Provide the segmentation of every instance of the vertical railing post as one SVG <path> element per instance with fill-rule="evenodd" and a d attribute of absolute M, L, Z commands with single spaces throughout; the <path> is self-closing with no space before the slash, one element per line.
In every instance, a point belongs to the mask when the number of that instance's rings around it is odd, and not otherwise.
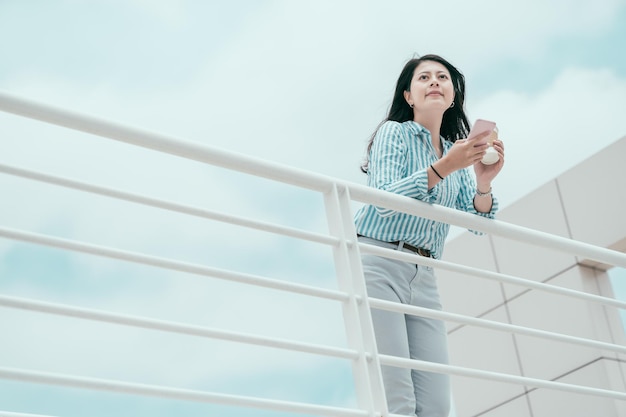
<path fill-rule="evenodd" d="M 368 300 L 359 250 L 356 240 L 356 231 L 353 221 L 350 196 L 347 187 L 340 187 L 336 182 L 330 191 L 326 192 L 324 196 L 327 218 L 330 234 L 339 238 L 339 244 L 333 248 L 334 263 L 338 281 L 339 288 L 351 295 L 349 301 L 343 305 L 344 322 L 349 347 L 358 350 L 360 356 L 353 364 L 353 372 L 358 406 L 370 412 L 370 416 L 387 416 L 388 413 L 369 304 Z"/>

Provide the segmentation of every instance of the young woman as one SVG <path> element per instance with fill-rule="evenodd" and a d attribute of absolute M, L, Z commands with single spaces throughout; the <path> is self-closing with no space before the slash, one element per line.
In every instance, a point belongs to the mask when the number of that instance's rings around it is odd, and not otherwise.
<path fill-rule="evenodd" d="M 504 161 L 504 149 L 501 140 L 495 140 L 493 144 L 500 160 L 490 166 L 480 162 L 487 149 L 486 133 L 466 140 L 470 127 L 464 111 L 465 83 L 464 76 L 446 60 L 436 55 L 426 55 L 409 61 L 400 74 L 388 116 L 379 126 L 368 144 L 366 161 L 361 169 L 368 175 L 368 185 L 423 201 L 454 208 L 493 219 L 498 207 L 497 201 L 492 195 L 491 183 L 502 168 Z M 447 224 L 367 204 L 356 213 L 355 220 L 359 241 L 384 247 L 416 253 L 422 256 L 440 258 L 449 228 Z M 371 310 L 379 353 L 440 363 L 448 363 L 447 333 L 443 321 L 379 310 Z M 441 306 L 433 268 L 371 255 L 364 255 L 362 259 L 368 292 L 371 297 L 440 310 Z M 382 372 L 390 413 L 426 417 L 447 417 L 450 409 L 449 379 L 447 375 L 387 366 L 383 366 Z"/>

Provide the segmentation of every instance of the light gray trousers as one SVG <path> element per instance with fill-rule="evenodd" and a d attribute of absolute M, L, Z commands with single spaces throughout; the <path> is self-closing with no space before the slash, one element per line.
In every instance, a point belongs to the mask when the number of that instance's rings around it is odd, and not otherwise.
<path fill-rule="evenodd" d="M 378 350 L 382 354 L 391 355 L 440 363 L 448 363 L 447 333 L 445 325 L 442 321 L 380 310 L 372 309 L 372 316 Z M 362 259 L 368 296 L 375 298 L 439 310 L 441 306 L 435 276 L 432 268 L 372 255 L 363 255 Z M 382 365 L 382 372 L 389 412 L 402 415 L 424 417 L 448 417 L 450 409 L 450 384 L 448 375 Z M 396 245 L 360 236 L 358 241 L 384 247 L 395 248 Z"/>

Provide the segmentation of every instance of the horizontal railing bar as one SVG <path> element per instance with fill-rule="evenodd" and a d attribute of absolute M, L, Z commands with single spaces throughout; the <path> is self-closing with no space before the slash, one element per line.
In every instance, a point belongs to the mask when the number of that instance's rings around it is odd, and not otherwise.
<path fill-rule="evenodd" d="M 147 396 L 197 402 L 280 411 L 334 417 L 369 416 L 368 412 L 343 408 L 260 398 L 176 388 L 93 378 L 81 377 L 0 367 L 0 378 L 27 382 L 95 390 Z"/>
<path fill-rule="evenodd" d="M 510 275 L 489 271 L 445 261 L 424 257 L 410 253 L 359 242 L 359 248 L 362 253 L 367 253 L 395 259 L 443 269 L 451 271 L 511 284 L 535 289 L 560 295 L 567 296 L 623 309 L 626 309 L 626 303 L 615 299 L 596 295 L 530 280 Z"/>
<path fill-rule="evenodd" d="M 468 229 L 475 230 L 537 246 L 553 249 L 558 251 L 580 256 L 584 258 L 597 261 L 610 265 L 626 268 L 626 254 L 579 241 L 535 230 L 494 219 L 489 219 L 469 213 L 435 204 L 426 203 L 412 198 L 357 184 L 346 184 L 350 191 L 350 195 L 353 200 L 375 205 L 434 220 Z"/>
<path fill-rule="evenodd" d="M 343 188 L 347 188 L 353 200 L 388 208 L 454 225 L 484 232 L 531 244 L 569 253 L 611 265 L 626 268 L 626 254 L 551 234 L 527 228 L 437 205 L 423 202 L 410 198 L 359 184 L 336 180 L 334 178 L 292 167 L 271 162 L 177 138 L 125 125 L 112 121 L 51 106 L 0 92 L 0 110 L 22 116 L 146 148 L 221 167 L 321 192 L 329 192 L 335 183 L 341 183 Z"/>
<path fill-rule="evenodd" d="M 187 263 L 140 253 L 120 250 L 93 244 L 41 234 L 0 227 L 0 236 L 12 239 L 34 243 L 84 253 L 147 265 L 165 269 L 228 280 L 241 283 L 328 299 L 346 302 L 349 298 L 348 294 L 340 291 L 326 289 L 248 274 L 234 272 L 205 266 L 197 264 Z"/>
<path fill-rule="evenodd" d="M 232 170 L 293 185 L 307 189 L 323 192 L 330 190 L 334 179 L 323 175 L 272 162 L 238 153 L 207 146 L 194 142 L 126 125 L 106 119 L 64 109 L 11 95 L 0 91 L 0 110 L 10 113 L 52 124 L 96 135 L 142 147 Z"/>
<path fill-rule="evenodd" d="M 334 184 L 341 184 L 348 189 L 353 200 L 376 205 L 462 227 L 480 231 L 541 247 L 550 248 L 607 264 L 626 268 L 626 254 L 559 236 L 418 201 L 362 185 L 340 182 L 332 178 L 218 149 L 160 134 L 125 126 L 102 119 L 67 111 L 11 96 L 0 92 L 0 110 L 97 135 L 158 151 L 317 191 L 328 192 Z M 42 244 L 180 271 L 226 279 L 295 292 L 294 287 L 287 289 L 281 285 L 298 285 L 245 274 L 241 274 L 134 253 L 10 229 L 0 228 L 0 236 Z M 381 363 L 436 372 L 443 372 L 470 377 L 483 378 L 543 388 L 549 388 L 626 400 L 626 394 L 529 378 L 392 357 L 381 356 Z M 626 304 L 607 298 L 526 280 L 516 277 L 419 257 L 405 253 L 386 250 L 393 253 L 390 257 L 421 264 L 433 266 L 499 281 L 625 308 Z M 327 295 L 321 297 L 345 301 L 348 294 L 323 290 Z M 322 290 L 314 287 L 298 286 L 306 295 L 311 289 Z M 352 415 L 366 415 L 364 411 Z"/>
<path fill-rule="evenodd" d="M 436 363 L 381 354 L 379 356 L 381 364 L 385 365 L 405 368 L 410 369 L 417 369 L 430 372 L 441 373 L 508 383 L 556 390 L 621 400 L 626 400 L 626 393 L 602 389 L 563 383 L 513 375 L 450 365 Z"/>
<path fill-rule="evenodd" d="M 137 316 L 113 313 L 100 310 L 89 309 L 22 298 L 0 295 L 0 306 L 12 308 L 103 322 L 193 336 L 231 341 L 241 343 L 295 351 L 352 360 L 358 359 L 358 352 L 348 349 L 262 336 L 253 335 L 167 321 Z"/>
<path fill-rule="evenodd" d="M 459 314 L 441 311 L 409 305 L 373 298 L 369 298 L 370 307 L 380 309 L 424 317 L 449 321 L 518 334 L 520 334 L 583 346 L 597 348 L 612 351 L 618 353 L 626 353 L 626 346 L 603 342 L 591 339 L 583 338 L 547 331 L 477 318 Z"/>
<path fill-rule="evenodd" d="M 118 189 L 109 188 L 75 180 L 65 177 L 51 175 L 0 163 L 0 172 L 33 180 L 114 198 L 185 214 L 240 226 L 287 236 L 308 241 L 330 245 L 338 245 L 339 239 L 331 236 L 288 227 L 226 214 L 191 206 L 184 205 L 139 194 L 126 192 Z"/>
<path fill-rule="evenodd" d="M 0 417 L 59 417 L 57 416 L 48 415 L 40 414 L 35 414 L 12 412 L 4 411 L 0 410 Z"/>

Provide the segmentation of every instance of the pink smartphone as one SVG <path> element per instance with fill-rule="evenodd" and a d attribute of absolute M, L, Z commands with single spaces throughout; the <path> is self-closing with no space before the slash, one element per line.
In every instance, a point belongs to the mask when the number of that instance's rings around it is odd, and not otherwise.
<path fill-rule="evenodd" d="M 475 123 L 472 127 L 468 136 L 468 140 L 480 134 L 488 131 L 489 132 L 493 131 L 496 127 L 496 123 L 494 122 L 482 119 L 477 119 Z"/>

